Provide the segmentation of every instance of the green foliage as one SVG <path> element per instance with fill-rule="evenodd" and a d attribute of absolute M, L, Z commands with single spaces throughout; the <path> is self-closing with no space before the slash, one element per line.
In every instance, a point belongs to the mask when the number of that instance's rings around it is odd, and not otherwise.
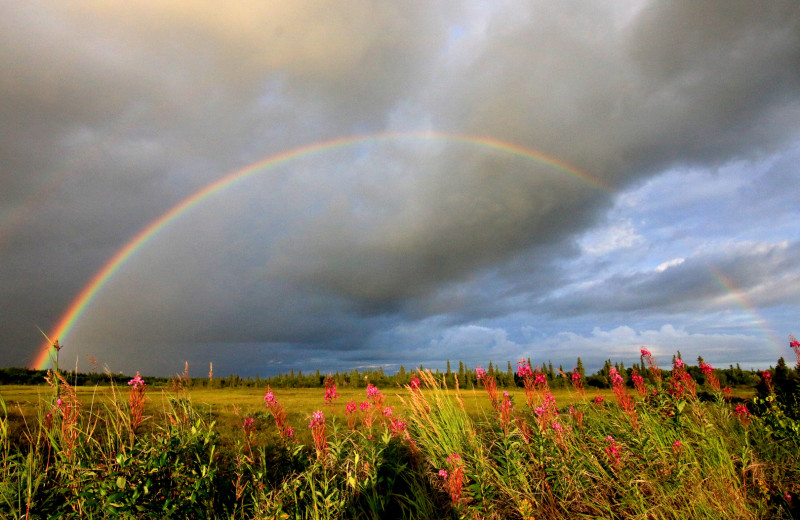
<path fill-rule="evenodd" d="M 293 438 L 280 437 L 273 414 L 267 414 L 261 402 L 244 415 L 234 408 L 237 424 L 220 428 L 214 409 L 193 404 L 192 396 L 219 393 L 198 381 L 165 397 L 162 408 L 139 425 L 131 422 L 135 406 L 126 386 L 110 388 L 110 401 L 83 402 L 67 378 L 49 374 L 53 388 L 19 435 L 12 435 L 10 408 L 0 399 L 0 518 L 299 518 L 303 519 L 588 518 L 740 518 L 745 519 L 798 518 L 800 427 L 797 393 L 798 373 L 779 361 L 754 398 L 744 401 L 723 393 L 710 377 L 691 367 L 650 379 L 647 387 L 634 390 L 624 364 L 615 365 L 629 380 L 604 393 L 604 402 L 570 389 L 549 390 L 568 381 L 543 364 L 547 382 L 525 390 L 505 371 L 489 365 L 497 381 L 511 389 L 494 405 L 473 372 L 459 362 L 459 372 L 401 374 L 408 381 L 418 374 L 422 388 L 403 387 L 391 399 L 363 397 L 366 384 L 390 385 L 393 380 L 381 371 L 331 375 L 336 384 L 349 384 L 337 402 L 323 405 L 323 393 L 308 403 L 290 399 L 292 385 L 310 377 L 316 386 L 323 375 L 290 374 L 275 395 L 299 408 L 286 411 L 297 432 Z M 305 426 L 312 410 L 323 410 L 326 450 L 320 451 Z M 598 374 L 587 377 L 586 386 L 609 386 L 614 366 L 609 360 Z M 749 376 L 734 367 L 714 374 L 720 381 Z M 366 401 L 371 406 L 343 414 L 347 402 Z M 231 406 L 246 396 L 233 392 Z M 476 398 L 485 402 L 482 408 L 469 407 Z M 246 383 L 220 379 L 219 385 Z M 457 375 L 460 392 L 452 389 Z"/>

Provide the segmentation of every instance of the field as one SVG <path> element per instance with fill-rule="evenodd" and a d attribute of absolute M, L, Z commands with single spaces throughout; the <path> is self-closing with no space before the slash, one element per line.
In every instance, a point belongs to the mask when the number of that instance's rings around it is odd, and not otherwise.
<path fill-rule="evenodd" d="M 170 408 L 170 400 L 183 398 L 189 400 L 194 408 L 215 422 L 215 429 L 227 437 L 240 428 L 243 417 L 265 414 L 264 389 L 239 387 L 227 388 L 187 388 L 179 392 L 166 386 L 150 389 L 145 407 L 145 416 L 154 419 L 164 415 Z M 300 435 L 304 434 L 310 441 L 310 433 L 304 430 L 312 413 L 322 407 L 327 418 L 336 418 L 340 422 L 346 420 L 345 406 L 348 401 L 364 401 L 365 388 L 337 388 L 338 397 L 332 404 L 323 406 L 324 390 L 313 388 L 276 389 L 282 404 L 287 411 L 288 421 Z M 0 387 L 0 396 L 6 403 L 11 431 L 19 436 L 24 428 L 22 417 L 36 417 L 39 409 L 52 399 L 52 390 L 49 386 L 5 385 Z M 442 393 L 450 399 L 460 396 L 467 414 L 474 420 L 478 421 L 494 411 L 482 387 L 463 389 L 445 389 Z M 103 386 L 78 386 L 74 388 L 77 397 L 85 407 L 99 409 L 111 406 L 114 401 L 114 393 L 128 390 Z M 386 406 L 403 415 L 403 400 L 410 396 L 407 388 L 383 389 Z M 551 390 L 559 405 L 568 406 L 580 400 L 575 391 L 563 390 Z M 601 395 L 606 399 L 613 399 L 613 392 L 608 389 L 592 390 L 591 396 Z M 740 389 L 736 395 L 747 396 L 753 393 L 748 389 Z M 521 393 L 520 389 L 510 395 Z"/>
<path fill-rule="evenodd" d="M 796 397 L 798 372 L 783 365 L 763 373 L 758 389 L 732 391 L 719 385 L 710 366 L 703 367 L 704 380 L 696 382 L 679 359 L 669 372 L 656 369 L 655 360 L 643 356 L 654 370 L 624 375 L 610 369 L 610 390 L 585 389 L 582 377 L 574 372 L 569 389 L 552 390 L 546 377 L 521 363 L 517 375 L 523 386 L 507 390 L 497 388 L 493 375 L 480 372 L 478 387 L 445 389 L 442 377 L 423 371 L 402 387 L 337 388 L 331 381 L 323 389 L 300 389 L 151 387 L 138 377 L 111 387 L 74 387 L 53 374 L 50 386 L 0 386 L 2 400 L 0 518 L 475 518 L 743 518 L 797 518 L 800 513 L 795 497 L 800 491 L 800 422 Z"/>

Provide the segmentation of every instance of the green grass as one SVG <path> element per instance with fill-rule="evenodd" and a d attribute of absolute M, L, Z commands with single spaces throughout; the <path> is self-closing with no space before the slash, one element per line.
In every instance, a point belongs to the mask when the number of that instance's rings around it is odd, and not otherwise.
<path fill-rule="evenodd" d="M 533 407 L 527 407 L 525 389 L 510 391 L 512 411 L 504 417 L 500 402 L 494 408 L 484 388 L 444 389 L 439 378 L 426 372 L 421 389 L 380 388 L 383 398 L 369 397 L 365 388 L 340 388 L 334 404 L 324 404 L 324 389 L 273 389 L 278 405 L 266 408 L 263 388 L 190 388 L 179 391 L 147 387 L 143 424 L 131 424 L 135 406 L 129 386 L 72 388 L 63 380 L 55 387 L 0 387 L 0 518 L 513 518 L 715 518 L 798 518 L 796 497 L 800 491 L 800 425 L 796 411 L 772 394 L 760 398 L 746 393 L 747 416 L 713 389 L 700 388 L 717 397 L 705 402 L 689 391 L 675 396 L 667 382 L 649 381 L 647 399 L 621 387 L 616 390 L 635 397 L 635 408 L 624 411 L 611 390 L 578 392 L 537 387 Z M 324 431 L 315 439 L 308 427 L 312 412 L 319 410 L 325 415 Z M 373 414 L 346 412 L 348 401 L 384 407 Z M 281 437 L 280 409 L 296 432 L 293 438 Z M 555 408 L 544 405 L 546 393 L 555 400 Z M 598 394 L 605 398 L 602 405 L 592 404 Z M 365 417 L 375 421 L 368 429 Z"/>

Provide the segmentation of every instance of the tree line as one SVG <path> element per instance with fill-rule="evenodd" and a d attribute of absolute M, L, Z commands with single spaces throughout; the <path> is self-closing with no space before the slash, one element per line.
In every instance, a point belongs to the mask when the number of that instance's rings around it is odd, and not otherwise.
<path fill-rule="evenodd" d="M 270 377 L 244 377 L 234 374 L 224 377 L 189 377 L 187 370 L 172 377 L 142 376 L 149 386 L 170 386 L 224 388 L 248 387 L 299 388 L 322 388 L 330 376 L 339 388 L 361 388 L 371 384 L 381 387 L 399 387 L 409 384 L 416 373 L 427 369 L 422 365 L 408 369 L 402 364 L 395 373 L 389 374 L 382 368 L 329 372 L 293 370 Z M 531 367 L 545 375 L 551 388 L 556 389 L 571 386 L 570 375 L 576 370 L 584 380 L 585 387 L 610 388 L 609 372 L 612 366 L 621 374 L 627 375 L 626 380 L 631 384 L 631 376 L 635 371 L 645 377 L 650 377 L 643 360 L 627 368 L 623 363 L 606 360 L 601 368 L 592 374 L 586 374 L 582 360 L 578 357 L 574 368 L 566 370 L 561 366 L 555 367 L 550 361 L 539 364 L 532 363 L 530 359 L 525 360 Z M 448 359 L 444 372 L 439 369 L 430 370 L 439 377 L 443 377 L 448 387 L 470 388 L 480 385 L 475 368 L 459 360 L 457 370 Z M 761 379 L 761 371 L 742 369 L 738 363 L 714 371 L 722 386 L 757 386 Z M 120 374 L 66 371 L 62 374 L 72 384 L 79 386 L 88 386 L 126 383 L 132 376 Z M 0 384 L 31 385 L 46 384 L 45 377 L 48 371 L 14 367 L 0 369 Z M 514 388 L 523 386 L 522 379 L 517 375 L 515 366 L 509 361 L 500 366 L 489 360 L 489 364 L 481 367 L 488 375 L 493 376 L 499 388 Z M 687 370 L 698 383 L 703 383 L 706 377 L 699 368 L 702 358 L 698 358 L 698 365 L 687 366 Z M 780 357 L 777 368 L 786 367 L 785 361 Z M 663 370 L 664 377 L 668 376 L 668 370 Z"/>

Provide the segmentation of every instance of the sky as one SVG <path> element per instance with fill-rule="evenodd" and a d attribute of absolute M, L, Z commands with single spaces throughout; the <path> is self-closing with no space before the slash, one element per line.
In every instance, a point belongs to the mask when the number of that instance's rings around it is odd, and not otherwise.
<path fill-rule="evenodd" d="M 263 376 L 296 370 L 330 372 L 372 368 L 444 367 L 447 360 L 485 366 L 525 358 L 571 369 L 579 355 L 588 370 L 610 359 L 631 364 L 645 345 L 666 368 L 675 353 L 720 367 L 766 368 L 782 356 L 794 363 L 787 336 L 800 331 L 800 3 L 792 0 L 630 1 L 330 1 L 80 0 L 61 2 L 0 0 L 0 366 L 47 366 L 41 355 L 45 336 L 61 342 L 61 367 L 152 375 L 179 374 L 187 361 L 193 376 L 237 374 Z"/>

